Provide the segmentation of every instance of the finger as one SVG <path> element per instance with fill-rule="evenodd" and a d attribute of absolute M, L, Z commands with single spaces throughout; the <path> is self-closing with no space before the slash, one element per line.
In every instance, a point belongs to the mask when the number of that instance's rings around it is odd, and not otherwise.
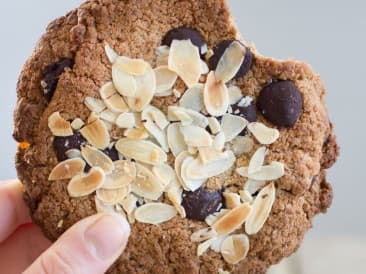
<path fill-rule="evenodd" d="M 99 214 L 83 220 L 76 224 L 72 228 L 62 235 L 60 239 L 37 259 L 23 274 L 32 274 L 45 273 L 49 274 L 64 273 L 96 274 L 103 273 L 109 268 L 122 252 L 126 246 L 130 231 L 130 227 L 123 216 L 114 214 Z"/>
<path fill-rule="evenodd" d="M 0 209 L 1 213 L 0 218 L 0 243 L 4 241 L 18 226 L 25 223 L 30 222 L 29 211 L 23 199 L 23 187 L 20 182 L 16 180 L 0 182 Z"/>

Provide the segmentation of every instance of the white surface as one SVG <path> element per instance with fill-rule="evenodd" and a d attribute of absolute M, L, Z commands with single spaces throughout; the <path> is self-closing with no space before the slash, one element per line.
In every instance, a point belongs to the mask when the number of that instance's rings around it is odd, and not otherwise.
<path fill-rule="evenodd" d="M 321 221 L 316 221 L 313 235 L 365 235 L 366 226 L 364 194 L 366 190 L 366 180 L 363 156 L 366 151 L 363 142 L 366 138 L 366 132 L 364 123 L 366 94 L 364 87 L 366 52 L 366 41 L 365 37 L 366 21 L 364 14 L 366 6 L 362 0 L 338 1 L 325 0 L 321 1 L 311 0 L 304 1 L 282 0 L 272 1 L 258 0 L 254 1 L 240 0 L 229 1 L 240 29 L 246 40 L 254 42 L 262 54 L 284 58 L 289 56 L 308 61 L 322 77 L 328 89 L 327 99 L 331 118 L 335 125 L 342 151 L 340 160 L 330 173 L 329 179 L 335 188 L 335 199 L 329 214 L 321 217 Z M 1 90 L 0 110 L 1 114 L 0 145 L 1 152 L 0 165 L 0 179 L 15 177 L 14 156 L 16 145 L 11 136 L 12 130 L 12 114 L 15 102 L 15 88 L 20 69 L 46 26 L 52 19 L 62 15 L 82 2 L 77 0 L 50 1 L 34 0 L 14 0 L 2 2 L 2 15 L 0 19 L 0 32 L 2 39 L 0 46 L 1 62 L 0 68 Z"/>

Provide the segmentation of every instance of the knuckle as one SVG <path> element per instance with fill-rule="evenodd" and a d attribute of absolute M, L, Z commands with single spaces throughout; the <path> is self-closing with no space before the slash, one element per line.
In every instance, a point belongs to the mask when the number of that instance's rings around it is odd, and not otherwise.
<path fill-rule="evenodd" d="M 69 261 L 61 252 L 56 249 L 52 250 L 52 249 L 40 256 L 40 264 L 41 272 L 39 273 L 46 274 L 73 274 L 77 273 L 77 271 L 73 269 Z"/>

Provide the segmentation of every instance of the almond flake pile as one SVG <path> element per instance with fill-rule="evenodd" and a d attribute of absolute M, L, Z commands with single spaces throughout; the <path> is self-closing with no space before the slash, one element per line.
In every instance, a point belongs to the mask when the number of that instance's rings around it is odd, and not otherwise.
<path fill-rule="evenodd" d="M 188 40 L 179 41 L 174 40 L 171 47 L 164 46 L 157 48 L 156 69 L 143 60 L 118 55 L 109 45 L 105 46 L 106 54 L 112 65 L 111 80 L 100 88 L 99 98 L 87 97 L 84 103 L 91 112 L 86 122 L 78 118 L 70 122 L 62 117 L 62 113 L 56 112 L 50 115 L 48 125 L 54 136 L 70 136 L 77 130 L 88 142 L 80 148 L 67 151 L 68 159 L 58 164 L 49 175 L 49 180 L 70 180 L 67 187 L 70 197 L 76 198 L 94 194 L 96 207 L 99 212 L 117 212 L 126 216 L 130 223 L 139 222 L 156 225 L 170 220 L 178 215 L 182 218 L 186 217 L 185 209 L 181 204 L 183 190 L 194 191 L 205 185 L 208 179 L 226 172 L 236 172 L 247 180 L 242 190 L 237 193 L 223 192 L 226 207 L 206 218 L 207 227 L 192 234 L 191 241 L 198 242 L 197 255 L 201 255 L 209 249 L 220 252 L 227 263 L 236 264 L 245 258 L 250 247 L 248 235 L 256 234 L 267 220 L 275 199 L 275 185 L 272 181 L 284 176 L 284 164 L 273 161 L 265 166 L 266 146 L 261 147 L 253 154 L 254 141 L 251 136 L 261 145 L 273 144 L 279 137 L 279 131 L 257 122 L 252 123 L 230 111 L 230 105 L 238 102 L 243 106 L 251 103 L 252 98 L 243 96 L 239 87 L 228 85 L 243 63 L 246 48 L 237 42 L 233 42 L 226 50 L 218 64 L 216 71 L 209 71 L 206 63 L 201 60 L 198 48 Z M 168 106 L 165 112 L 151 105 L 152 98 L 175 95 L 181 98 L 177 106 Z M 238 156 L 244 153 L 252 154 L 249 165 L 233 170 Z M 119 154 L 119 160 L 113 161 L 102 150 L 115 147 Z M 183 93 L 174 89 L 178 77 L 186 84 L 187 90 Z M 121 129 L 124 135 L 112 140 L 110 131 L 113 127 Z M 171 153 L 175 157 L 172 167 L 168 163 L 168 157 Z M 238 229 L 244 227 L 246 234 L 232 234 Z M 249 133 L 245 136 L 239 136 L 246 128 Z M 84 172 L 86 165 L 90 166 L 89 172 Z"/>

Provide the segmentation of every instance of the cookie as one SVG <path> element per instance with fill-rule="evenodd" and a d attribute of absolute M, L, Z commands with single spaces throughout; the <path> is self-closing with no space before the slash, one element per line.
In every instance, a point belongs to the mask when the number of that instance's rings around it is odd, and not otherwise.
<path fill-rule="evenodd" d="M 140 1 L 87 1 L 77 9 L 51 23 L 24 67 L 19 79 L 14 137 L 19 143 L 16 161 L 18 174 L 25 187 L 25 199 L 30 208 L 32 218 L 50 240 L 55 240 L 67 229 L 81 219 L 100 211 L 115 212 L 125 215 L 133 228 L 126 250 L 110 269 L 108 273 L 265 273 L 270 266 L 293 253 L 299 246 L 315 215 L 326 212 L 332 202 L 332 188 L 326 178 L 326 170 L 334 164 L 338 155 L 338 148 L 324 101 L 325 89 L 318 75 L 305 63 L 292 60 L 279 61 L 259 55 L 255 48 L 241 39 L 224 0 Z"/>

